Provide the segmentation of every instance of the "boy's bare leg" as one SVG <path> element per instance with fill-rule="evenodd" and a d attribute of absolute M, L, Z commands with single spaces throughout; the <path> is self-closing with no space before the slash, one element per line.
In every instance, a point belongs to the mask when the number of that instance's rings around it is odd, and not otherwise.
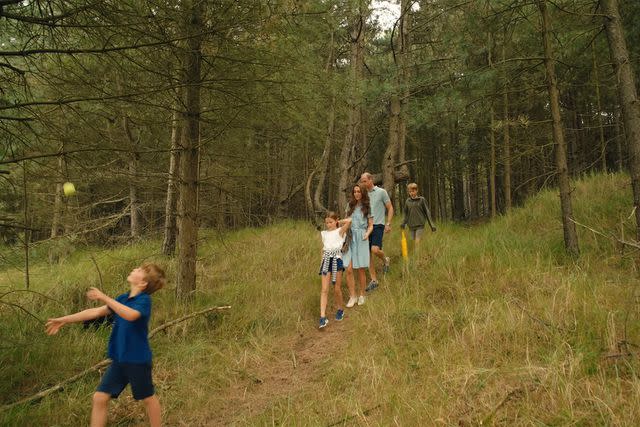
<path fill-rule="evenodd" d="M 94 393 L 93 398 L 91 416 L 91 420 L 90 427 L 102 427 L 106 426 L 108 413 L 108 405 L 111 397 L 108 393 L 100 392 L 99 391 Z"/>
<path fill-rule="evenodd" d="M 159 400 L 155 394 L 147 398 L 142 401 L 144 402 L 149 420 L 150 427 L 161 427 L 161 408 Z"/>

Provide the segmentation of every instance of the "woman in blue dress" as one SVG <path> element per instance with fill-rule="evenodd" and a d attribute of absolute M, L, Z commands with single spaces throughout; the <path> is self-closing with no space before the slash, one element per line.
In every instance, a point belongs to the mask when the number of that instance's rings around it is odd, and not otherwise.
<path fill-rule="evenodd" d="M 347 266 L 346 275 L 347 286 L 350 294 L 350 298 L 346 306 L 350 308 L 356 304 L 363 305 L 365 301 L 366 272 L 369 267 L 370 259 L 370 252 L 368 239 L 373 229 L 373 219 L 371 213 L 368 192 L 365 188 L 359 185 L 355 185 L 352 190 L 349 202 L 346 211 L 346 216 L 351 218 L 350 238 L 347 252 L 343 256 L 343 264 Z M 357 270 L 359 286 L 358 292 L 356 294 L 355 283 L 354 270 Z"/>

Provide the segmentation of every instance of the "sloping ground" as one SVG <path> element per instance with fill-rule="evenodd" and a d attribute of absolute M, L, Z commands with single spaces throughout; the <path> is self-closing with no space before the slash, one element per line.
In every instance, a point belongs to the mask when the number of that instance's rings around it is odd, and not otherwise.
<path fill-rule="evenodd" d="M 319 279 L 316 273 L 320 244 L 318 234 L 306 223 L 288 222 L 261 230 L 246 230 L 226 236 L 202 233 L 198 306 L 231 304 L 231 311 L 190 321 L 154 339 L 155 378 L 167 425 L 562 425 L 635 425 L 640 416 L 637 347 L 639 339 L 635 253 L 596 233 L 633 235 L 628 178 L 621 175 L 591 177 L 574 184 L 575 220 L 591 228 L 579 227 L 582 256 L 577 261 L 564 256 L 557 195 L 543 192 L 505 218 L 471 228 L 439 223 L 438 233 L 427 235 L 420 255 L 414 255 L 409 274 L 402 274 L 397 229 L 384 239 L 394 267 L 364 306 L 351 309 L 342 323 L 332 321 L 325 331 L 317 331 Z M 8 377 L 23 396 L 78 371 L 101 357 L 107 336 L 73 329 L 54 339 L 42 337 L 40 326 L 22 322 L 23 336 L 32 340 L 26 351 L 2 353 L 2 384 Z M 95 375 L 33 406 L 19 408 L 3 415 L 2 425 L 81 425 L 87 422 L 91 394 L 98 380 Z M 79 270 L 92 271 L 91 261 L 80 251 L 71 261 L 49 272 L 47 282 L 37 283 L 61 302 L 44 306 L 38 313 L 43 317 L 83 304 L 80 289 L 88 284 L 72 278 Z M 109 286 L 115 289 L 130 266 L 153 253 L 154 243 L 134 248 L 93 253 Z M 143 409 L 126 395 L 112 405 L 113 425 L 144 425 Z M 170 289 L 159 294 L 154 306 L 154 325 L 193 309 L 175 306 Z M 0 396 L 5 403 L 15 397 L 6 392 Z M 4 360 L 20 367 L 11 371 Z"/>

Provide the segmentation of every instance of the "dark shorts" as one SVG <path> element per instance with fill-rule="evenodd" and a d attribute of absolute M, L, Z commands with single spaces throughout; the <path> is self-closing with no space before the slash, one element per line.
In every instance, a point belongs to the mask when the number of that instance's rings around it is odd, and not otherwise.
<path fill-rule="evenodd" d="M 382 249 L 382 243 L 385 229 L 385 225 L 381 224 L 373 224 L 373 230 L 369 237 L 369 246 L 370 250 L 374 245 Z"/>
<path fill-rule="evenodd" d="M 323 274 L 324 260 L 323 258 L 323 260 L 320 267 L 319 275 L 324 275 L 331 274 L 332 270 L 331 268 L 333 261 L 334 263 L 334 257 L 330 257 L 328 261 L 329 263 L 328 271 L 327 272 Z M 342 259 L 340 258 L 335 258 L 335 260 L 337 263 L 337 271 L 340 272 L 345 270 Z"/>
<path fill-rule="evenodd" d="M 96 391 L 110 394 L 112 398 L 117 398 L 124 389 L 128 383 L 131 385 L 132 392 L 134 399 L 141 400 L 153 396 L 155 391 L 152 381 L 152 368 L 151 364 L 134 364 L 113 362 L 108 369 L 102 378 L 101 382 Z"/>

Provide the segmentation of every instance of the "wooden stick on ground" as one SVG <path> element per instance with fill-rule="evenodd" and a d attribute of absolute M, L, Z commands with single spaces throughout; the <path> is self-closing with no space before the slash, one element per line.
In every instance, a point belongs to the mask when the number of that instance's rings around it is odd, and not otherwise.
<path fill-rule="evenodd" d="M 37 401 L 45 397 L 58 391 L 62 391 L 66 386 L 74 382 L 88 374 L 97 371 L 102 368 L 107 366 L 111 363 L 111 359 L 105 359 L 73 376 L 64 380 L 57 384 L 51 387 L 26 398 L 17 401 L 0 407 L 0 412 L 8 410 L 16 406 Z M 219 306 L 217 307 L 212 307 L 196 312 L 190 314 L 168 322 L 153 329 L 149 334 L 149 338 L 152 338 L 155 334 L 176 324 L 203 314 L 215 311 L 230 309 L 232 306 Z"/>

